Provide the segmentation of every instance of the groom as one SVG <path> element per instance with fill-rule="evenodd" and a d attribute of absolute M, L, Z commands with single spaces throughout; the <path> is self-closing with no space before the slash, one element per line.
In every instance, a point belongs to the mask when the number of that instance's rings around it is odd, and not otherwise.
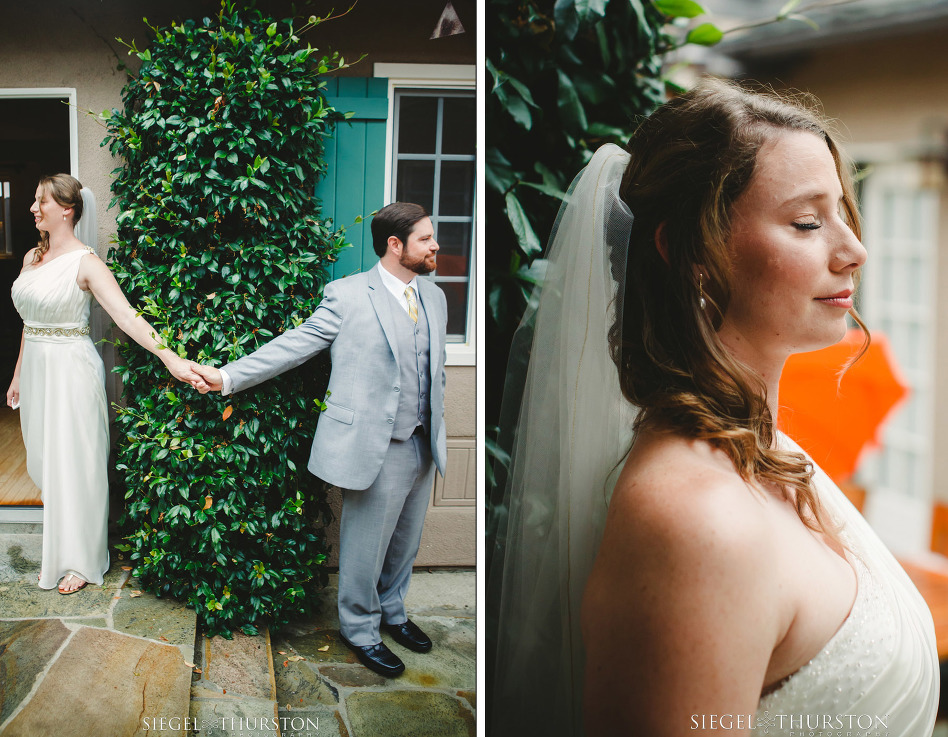
<path fill-rule="evenodd" d="M 387 631 L 398 644 L 417 652 L 429 652 L 433 643 L 406 615 L 404 601 L 421 536 L 436 464 L 443 476 L 446 462 L 446 431 L 443 423 L 445 372 L 446 297 L 430 280 L 416 278 L 434 270 L 438 247 L 430 218 L 420 205 L 396 202 L 380 209 L 371 223 L 373 246 L 381 261 L 370 270 L 328 283 L 317 309 L 302 325 L 284 333 L 252 353 L 221 368 L 194 366 L 206 383 L 195 386 L 203 393 L 211 389 L 227 394 L 249 388 L 298 365 L 329 347 L 332 365 L 325 407 L 318 420 L 308 470 L 343 491 L 340 535 L 338 612 L 342 639 L 368 668 L 387 677 L 402 673 L 405 664 L 381 640 L 380 629 Z"/>

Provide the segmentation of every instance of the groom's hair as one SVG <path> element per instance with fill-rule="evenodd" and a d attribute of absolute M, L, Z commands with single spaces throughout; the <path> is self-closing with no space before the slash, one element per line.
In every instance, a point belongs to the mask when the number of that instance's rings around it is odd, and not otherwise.
<path fill-rule="evenodd" d="M 371 228 L 374 250 L 380 258 L 384 256 L 387 250 L 387 244 L 389 236 L 395 236 L 404 244 L 406 244 L 415 224 L 429 215 L 425 208 L 414 203 L 394 202 L 380 209 L 375 215 L 371 223 Z"/>

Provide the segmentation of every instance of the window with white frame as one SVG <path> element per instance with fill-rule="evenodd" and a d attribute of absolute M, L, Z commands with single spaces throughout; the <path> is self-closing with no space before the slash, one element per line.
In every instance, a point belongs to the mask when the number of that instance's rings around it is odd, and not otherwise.
<path fill-rule="evenodd" d="M 863 183 L 862 203 L 865 214 L 863 238 L 869 254 L 863 278 L 861 311 L 871 329 L 886 334 L 902 375 L 912 389 L 908 399 L 895 411 L 885 424 L 881 448 L 867 457 L 859 470 L 857 480 L 869 490 L 866 515 L 882 538 L 895 551 L 902 553 L 928 549 L 932 492 L 935 313 L 935 299 L 938 232 L 938 192 L 925 184 L 920 163 L 910 161 L 873 165 Z"/>
<path fill-rule="evenodd" d="M 417 203 L 429 210 L 439 246 L 436 269 L 431 278 L 444 290 L 448 305 L 447 341 L 451 343 L 467 343 L 470 320 L 472 259 L 473 251 L 476 111 L 474 90 L 404 88 L 395 90 L 392 181 L 391 200 Z"/>

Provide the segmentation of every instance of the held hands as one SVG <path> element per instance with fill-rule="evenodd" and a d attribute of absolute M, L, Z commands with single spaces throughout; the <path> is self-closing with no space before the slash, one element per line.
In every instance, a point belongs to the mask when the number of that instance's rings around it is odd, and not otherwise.
<path fill-rule="evenodd" d="M 201 381 L 201 377 L 193 370 L 195 363 L 175 356 L 173 359 L 166 361 L 166 366 L 172 375 L 180 381 L 194 385 L 196 381 Z"/>
<path fill-rule="evenodd" d="M 219 370 L 213 367 L 200 364 L 174 356 L 166 361 L 166 366 L 174 377 L 180 381 L 187 383 L 202 394 L 212 391 L 220 391 L 222 387 L 222 378 Z M 18 396 L 18 381 L 15 380 L 7 394 L 8 402 L 11 406 L 11 395 L 14 391 Z"/>
<path fill-rule="evenodd" d="M 197 380 L 191 382 L 192 386 L 202 394 L 212 391 L 221 391 L 223 385 L 220 371 L 215 367 L 199 364 L 191 363 L 190 368 L 197 376 Z"/>

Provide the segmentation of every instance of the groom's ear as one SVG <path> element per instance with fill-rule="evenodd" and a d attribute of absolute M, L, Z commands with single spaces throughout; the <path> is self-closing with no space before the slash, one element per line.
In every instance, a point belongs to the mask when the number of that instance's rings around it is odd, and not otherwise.
<path fill-rule="evenodd" d="M 402 243 L 400 239 L 393 235 L 389 235 L 387 242 L 388 251 L 399 255 L 402 247 Z"/>
<path fill-rule="evenodd" d="M 666 223 L 664 221 L 659 224 L 655 231 L 654 238 L 655 246 L 658 252 L 666 264 L 669 264 L 668 249 L 668 242 L 665 230 Z"/>

